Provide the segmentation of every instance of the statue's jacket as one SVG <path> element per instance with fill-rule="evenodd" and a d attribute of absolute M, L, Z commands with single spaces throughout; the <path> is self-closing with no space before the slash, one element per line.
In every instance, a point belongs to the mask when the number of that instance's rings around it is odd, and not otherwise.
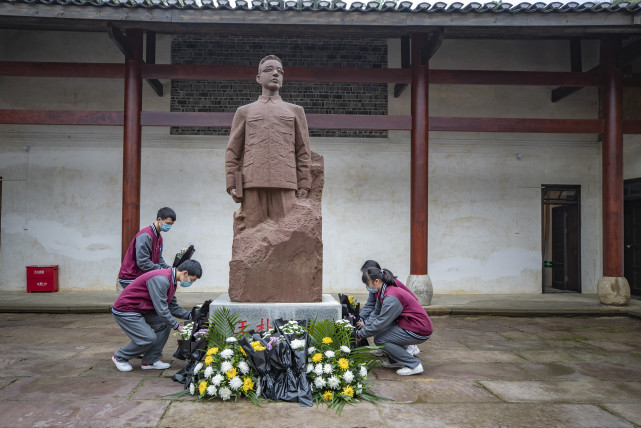
<path fill-rule="evenodd" d="M 304 110 L 301 106 L 285 102 L 278 96 L 261 96 L 253 103 L 239 107 L 234 116 L 225 158 L 226 170 L 226 189 L 238 187 L 240 183 L 235 183 L 236 172 L 242 169 L 242 176 L 245 189 L 259 188 L 302 189 L 310 189 L 311 183 L 310 163 L 311 159 L 307 122 Z"/>

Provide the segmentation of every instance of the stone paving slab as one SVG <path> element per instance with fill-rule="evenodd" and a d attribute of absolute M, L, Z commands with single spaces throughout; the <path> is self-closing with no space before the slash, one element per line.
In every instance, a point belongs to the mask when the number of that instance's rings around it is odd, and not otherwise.
<path fill-rule="evenodd" d="M 556 381 L 550 380 L 546 381 L 527 381 L 523 382 L 517 381 L 479 381 L 482 385 L 505 401 L 510 402 L 551 402 L 594 403 L 638 403 L 641 396 L 641 384 L 637 382 L 616 382 L 589 380 L 578 380 Z"/>
<path fill-rule="evenodd" d="M 80 400 L 76 402 L 63 402 L 49 401 L 28 403 L 17 406 L 11 402 L 0 402 L 0 413 L 2 417 L 2 425 L 6 427 L 49 427 L 53 426 L 76 427 L 103 426 L 115 427 L 138 426 L 155 426 L 164 413 L 169 403 L 120 400 L 84 402 Z"/>
<path fill-rule="evenodd" d="M 219 401 L 205 402 L 172 402 L 159 424 L 164 427 L 234 427 L 238 426 L 257 427 L 292 427 L 311 426 L 334 427 L 379 427 L 385 425 L 375 405 L 366 402 L 351 406 L 346 406 L 341 415 L 336 415 L 335 410 L 322 407 L 300 407 L 298 403 L 270 403 L 259 408 L 246 400 L 235 402 L 223 403 Z"/>
<path fill-rule="evenodd" d="M 490 403 L 478 404 L 427 404 L 399 405 L 384 403 L 378 406 L 388 426 L 401 427 L 412 426 L 421 426 L 433 428 L 445 427 L 450 428 L 486 427 L 535 428 L 562 427 L 607 428 L 634 427 L 631 423 L 596 406 L 583 404 L 573 405 L 563 404 L 557 405 L 509 404 L 494 404 Z"/>
<path fill-rule="evenodd" d="M 218 400 L 199 402 L 190 396 L 168 397 L 184 388 L 170 377 L 186 364 L 172 357 L 177 343 L 172 335 L 163 351 L 162 360 L 171 363 L 171 369 L 160 371 L 140 369 L 140 359 L 132 359 L 133 372 L 117 372 L 110 359 L 114 350 L 129 341 L 109 314 L 0 314 L 0 365 L 0 426 L 176 426 L 337 426 L 408 427 L 438 426 L 485 427 L 613 427 L 639 425 L 641 396 L 641 320 L 626 317 L 588 318 L 548 317 L 544 318 L 492 317 L 433 317 L 435 332 L 431 339 L 419 346 L 424 373 L 409 377 L 398 376 L 393 369 L 375 368 L 369 373 L 374 391 L 392 400 L 374 405 L 367 403 L 346 407 L 342 417 L 326 407 L 302 408 L 294 403 L 274 403 L 262 400 L 260 408 L 245 400 L 224 403 Z"/>
<path fill-rule="evenodd" d="M 641 404 L 607 404 L 602 407 L 614 414 L 620 416 L 637 425 L 641 425 Z"/>

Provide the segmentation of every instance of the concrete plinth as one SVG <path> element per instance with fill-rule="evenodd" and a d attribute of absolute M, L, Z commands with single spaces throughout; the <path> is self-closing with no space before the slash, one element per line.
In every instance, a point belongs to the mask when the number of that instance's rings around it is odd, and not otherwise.
<path fill-rule="evenodd" d="M 431 281 L 429 275 L 409 275 L 407 282 L 407 286 L 418 299 L 421 305 L 427 306 L 431 304 L 433 293 L 433 289 Z"/>
<path fill-rule="evenodd" d="M 257 331 L 273 326 L 273 321 L 279 318 L 300 320 L 305 319 L 315 320 L 330 319 L 337 320 L 342 318 L 342 308 L 339 302 L 330 294 L 322 294 L 322 302 L 312 303 L 255 303 L 233 302 L 230 299 L 228 294 L 222 294 L 211 303 L 210 308 L 210 317 L 219 307 L 224 307 L 239 315 L 241 321 L 247 321 L 246 326 Z"/>
<path fill-rule="evenodd" d="M 605 305 L 626 306 L 630 303 L 630 289 L 628 281 L 625 277 L 601 277 L 598 282 L 597 286 L 597 290 L 599 297 L 601 303 Z"/>

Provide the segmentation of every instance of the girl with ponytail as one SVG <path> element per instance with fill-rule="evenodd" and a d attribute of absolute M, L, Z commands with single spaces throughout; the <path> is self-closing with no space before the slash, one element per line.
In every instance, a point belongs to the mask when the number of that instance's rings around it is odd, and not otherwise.
<path fill-rule="evenodd" d="M 431 320 L 414 295 L 408 289 L 399 287 L 392 272 L 387 269 L 381 269 L 374 267 L 368 267 L 363 271 L 362 280 L 369 292 L 376 295 L 376 303 L 373 311 L 366 321 L 356 333 L 358 338 L 362 339 L 373 336 L 376 345 L 382 346 L 390 361 L 382 365 L 386 367 L 403 367 L 396 371 L 400 375 L 411 375 L 423 372 L 423 368 L 420 360 L 406 351 L 406 346 L 415 345 L 425 342 L 431 335 L 433 331 Z"/>

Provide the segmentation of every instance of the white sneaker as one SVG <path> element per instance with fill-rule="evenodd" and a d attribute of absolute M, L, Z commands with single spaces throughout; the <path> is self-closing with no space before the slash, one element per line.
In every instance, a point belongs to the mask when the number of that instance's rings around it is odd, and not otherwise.
<path fill-rule="evenodd" d="M 398 363 L 391 363 L 387 361 L 382 361 L 381 364 L 382 367 L 387 368 L 397 368 L 404 367 L 402 364 Z"/>
<path fill-rule="evenodd" d="M 154 363 L 150 365 L 146 364 L 141 364 L 141 368 L 144 370 L 154 369 L 157 370 L 162 370 L 166 369 L 170 367 L 170 363 L 165 363 L 159 360 Z"/>
<path fill-rule="evenodd" d="M 116 359 L 115 355 L 112 355 L 112 360 L 119 371 L 125 372 L 132 371 L 133 367 L 127 362 L 121 362 Z"/>
<path fill-rule="evenodd" d="M 419 354 L 421 352 L 417 345 L 408 345 L 406 348 L 406 350 L 410 355 L 415 356 Z"/>
<path fill-rule="evenodd" d="M 399 375 L 405 376 L 417 374 L 422 373 L 424 370 L 421 363 L 419 363 L 419 365 L 414 368 L 405 367 L 398 370 L 395 372 Z"/>

